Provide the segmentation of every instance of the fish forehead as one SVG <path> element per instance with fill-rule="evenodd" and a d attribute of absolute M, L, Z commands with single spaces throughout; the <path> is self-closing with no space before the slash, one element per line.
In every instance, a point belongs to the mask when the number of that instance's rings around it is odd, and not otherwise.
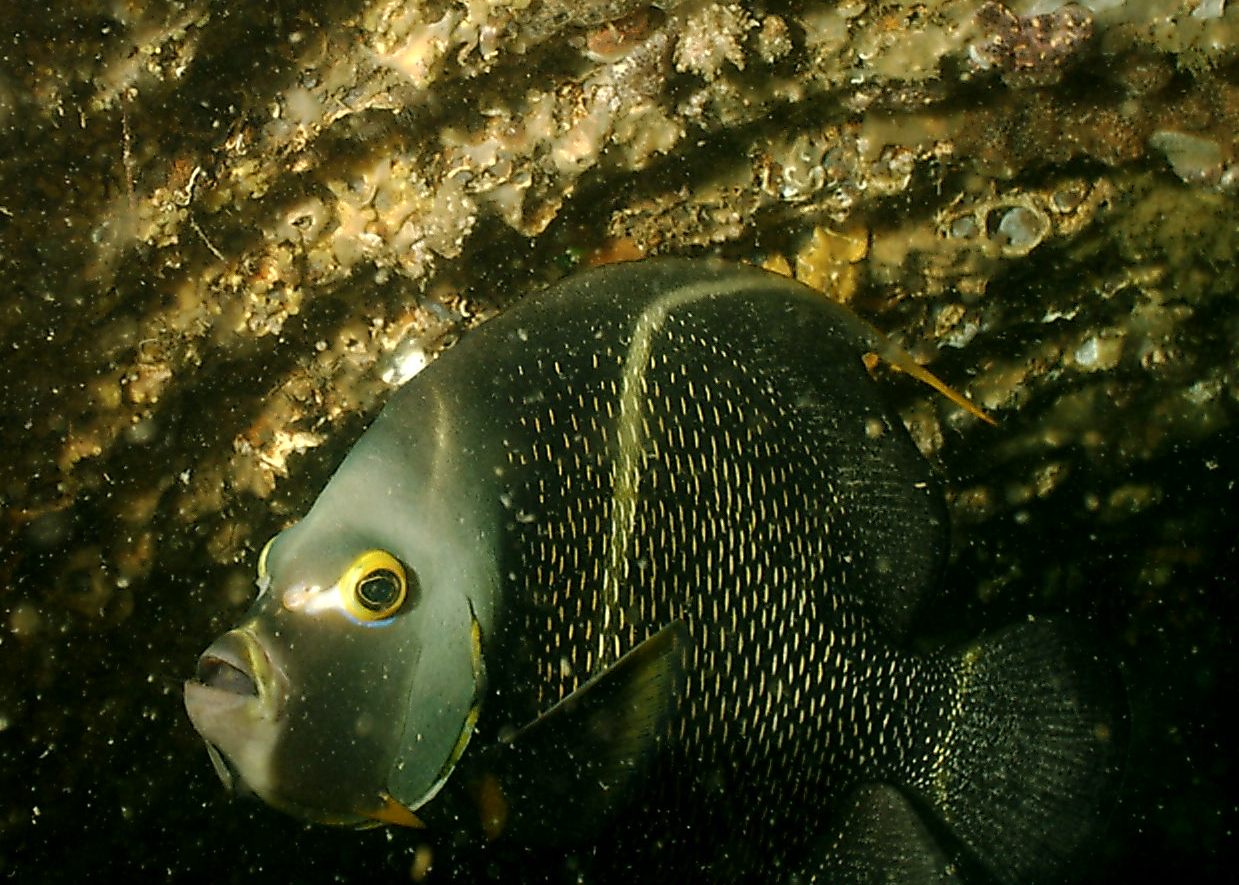
<path fill-rule="evenodd" d="M 677 725 L 688 744 L 716 742 L 729 729 L 744 736 L 815 718 L 845 654 L 874 661 L 881 656 L 869 625 L 887 616 L 894 600 L 905 607 L 932 579 L 942 544 L 928 554 L 918 547 L 919 534 L 893 549 L 891 539 L 908 526 L 930 524 L 941 542 L 940 505 L 926 467 L 861 366 L 864 343 L 831 306 L 793 285 L 750 274 L 718 278 L 673 267 L 661 277 L 615 271 L 510 318 L 489 331 L 519 343 L 494 383 L 507 390 L 506 502 L 514 536 L 508 597 L 535 671 L 526 684 L 531 708 L 546 709 L 673 619 L 684 619 L 692 638 L 687 718 Z"/>

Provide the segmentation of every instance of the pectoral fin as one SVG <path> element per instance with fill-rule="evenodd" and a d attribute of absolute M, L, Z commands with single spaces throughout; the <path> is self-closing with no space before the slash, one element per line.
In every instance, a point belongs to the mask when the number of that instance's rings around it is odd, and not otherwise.
<path fill-rule="evenodd" d="M 689 642 L 687 628 L 677 621 L 653 635 L 506 740 L 489 749 L 481 767 L 483 774 L 475 783 L 484 826 L 491 839 L 518 831 L 520 840 L 536 841 L 586 838 L 625 799 L 650 768 L 683 692 L 685 651 Z"/>

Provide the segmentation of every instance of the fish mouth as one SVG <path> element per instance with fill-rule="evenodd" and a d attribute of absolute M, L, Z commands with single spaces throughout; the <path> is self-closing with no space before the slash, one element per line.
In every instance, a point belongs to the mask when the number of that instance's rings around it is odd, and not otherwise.
<path fill-rule="evenodd" d="M 270 753 L 282 715 L 286 693 L 283 689 L 284 681 L 263 643 L 246 627 L 231 631 L 218 638 L 198 659 L 194 677 L 184 683 L 184 703 L 192 724 L 207 744 L 210 757 L 218 776 L 230 791 L 254 790 L 255 768 L 265 768 L 257 762 Z"/>
<path fill-rule="evenodd" d="M 221 635 L 198 659 L 194 678 L 185 682 L 186 691 L 207 704 L 227 706 L 257 703 L 270 718 L 279 718 L 284 694 L 279 689 L 279 675 L 264 644 L 245 626 Z"/>
<path fill-rule="evenodd" d="M 218 643 L 201 656 L 197 664 L 195 678 L 198 683 L 215 690 L 243 696 L 259 697 L 259 691 L 252 672 L 247 665 L 243 655 L 236 654 L 233 649 Z"/>

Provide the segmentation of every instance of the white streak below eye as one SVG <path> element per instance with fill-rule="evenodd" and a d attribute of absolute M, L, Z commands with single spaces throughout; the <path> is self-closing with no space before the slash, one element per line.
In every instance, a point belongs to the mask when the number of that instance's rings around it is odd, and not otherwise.
<path fill-rule="evenodd" d="M 260 578 L 255 582 L 258 590 L 257 598 L 261 599 L 269 591 L 271 584 L 271 578 L 269 574 Z"/>
<path fill-rule="evenodd" d="M 284 594 L 282 602 L 285 609 L 294 612 L 299 611 L 309 615 L 316 615 L 330 609 L 343 610 L 334 587 L 325 590 L 317 586 L 293 588 L 288 590 Z"/>

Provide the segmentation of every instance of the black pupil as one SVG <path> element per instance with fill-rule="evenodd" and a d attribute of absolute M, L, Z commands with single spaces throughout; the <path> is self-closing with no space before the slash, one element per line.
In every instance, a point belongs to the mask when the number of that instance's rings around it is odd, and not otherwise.
<path fill-rule="evenodd" d="M 361 605 L 371 611 L 381 611 L 390 607 L 399 598 L 400 588 L 400 582 L 398 576 L 388 569 L 378 569 L 367 575 L 359 584 L 357 588 L 357 598 Z"/>

